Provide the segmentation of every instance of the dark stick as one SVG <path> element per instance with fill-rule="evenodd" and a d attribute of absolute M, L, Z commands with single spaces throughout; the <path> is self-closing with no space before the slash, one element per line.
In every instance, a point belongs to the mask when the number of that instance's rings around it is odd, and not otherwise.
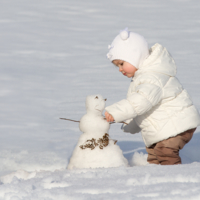
<path fill-rule="evenodd" d="M 117 122 L 119 123 L 123 123 L 127 125 L 129 125 L 125 122 L 123 121 L 121 122 Z M 115 122 L 110 122 L 110 124 L 117 123 Z"/>
<path fill-rule="evenodd" d="M 59 119 L 66 120 L 76 122 L 81 122 L 79 121 L 73 120 L 71 119 L 61 118 Z M 123 123 L 127 125 L 128 125 L 128 124 L 122 121 L 123 122 L 119 122 L 119 123 Z M 115 122 L 110 122 L 110 124 L 117 123 Z M 105 117 L 104 119 L 106 119 Z"/>
<path fill-rule="evenodd" d="M 64 118 L 60 118 L 60 119 L 65 120 L 76 122 L 81 122 L 79 121 L 73 120 Z"/>

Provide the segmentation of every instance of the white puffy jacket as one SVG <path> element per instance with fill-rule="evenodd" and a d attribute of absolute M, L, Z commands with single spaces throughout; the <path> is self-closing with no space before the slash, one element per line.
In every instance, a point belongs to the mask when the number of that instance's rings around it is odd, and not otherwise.
<path fill-rule="evenodd" d="M 197 127 L 200 123 L 200 117 L 187 92 L 182 86 L 176 77 L 176 66 L 174 61 L 166 49 L 159 44 L 155 44 L 150 50 L 150 55 L 143 63 L 136 72 L 132 80 L 128 91 L 127 98 L 105 108 L 105 110 L 113 116 L 116 122 L 127 120 L 128 125 L 124 125 L 123 128 L 125 132 L 136 133 L 141 131 L 145 144 L 148 147 L 155 143 L 176 135 L 189 129 Z"/>

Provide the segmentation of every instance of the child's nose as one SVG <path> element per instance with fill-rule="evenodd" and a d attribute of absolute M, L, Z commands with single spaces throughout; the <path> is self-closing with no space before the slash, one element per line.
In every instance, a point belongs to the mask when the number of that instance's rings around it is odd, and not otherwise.
<path fill-rule="evenodd" d="M 119 66 L 119 72 L 123 71 L 122 70 L 121 66 L 120 68 Z"/>

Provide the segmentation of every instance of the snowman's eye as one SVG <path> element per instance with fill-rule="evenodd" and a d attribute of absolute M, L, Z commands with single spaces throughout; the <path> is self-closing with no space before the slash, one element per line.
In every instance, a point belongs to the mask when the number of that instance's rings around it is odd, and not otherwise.
<path fill-rule="evenodd" d="M 98 96 L 96 96 L 95 99 L 98 99 Z"/>

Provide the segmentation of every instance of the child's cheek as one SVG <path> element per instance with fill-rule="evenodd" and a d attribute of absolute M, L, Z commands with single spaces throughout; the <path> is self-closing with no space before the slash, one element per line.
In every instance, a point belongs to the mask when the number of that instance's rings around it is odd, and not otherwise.
<path fill-rule="evenodd" d="M 134 70 L 132 66 L 125 66 L 124 69 L 125 72 L 128 73 L 132 73 Z"/>

